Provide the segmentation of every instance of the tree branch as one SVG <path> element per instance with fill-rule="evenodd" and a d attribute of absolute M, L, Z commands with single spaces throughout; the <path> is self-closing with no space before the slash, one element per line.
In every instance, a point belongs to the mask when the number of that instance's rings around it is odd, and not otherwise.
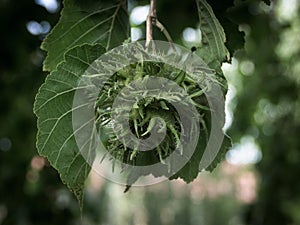
<path fill-rule="evenodd" d="M 157 18 L 156 7 L 156 0 L 150 0 L 150 7 L 149 12 L 147 17 L 146 26 L 146 41 L 145 46 L 147 51 L 148 49 L 150 44 L 153 39 L 153 25 L 157 27 L 163 33 L 167 40 L 171 45 L 172 49 L 176 51 L 173 40 L 172 39 L 169 33 L 163 25 Z M 153 45 L 152 47 L 154 52 L 155 48 L 154 43 L 152 43 Z"/>
<path fill-rule="evenodd" d="M 169 43 L 170 41 L 171 47 L 174 48 L 172 49 L 176 51 L 173 40 L 172 40 L 171 36 L 162 23 L 156 18 L 155 22 L 154 20 L 154 25 L 163 33 L 166 38 Z"/>
<path fill-rule="evenodd" d="M 156 20 L 156 0 L 150 0 L 150 6 L 149 13 L 147 17 L 146 26 L 146 41 L 145 45 L 147 51 L 150 44 L 150 43 L 153 39 L 153 22 L 157 21 Z"/>

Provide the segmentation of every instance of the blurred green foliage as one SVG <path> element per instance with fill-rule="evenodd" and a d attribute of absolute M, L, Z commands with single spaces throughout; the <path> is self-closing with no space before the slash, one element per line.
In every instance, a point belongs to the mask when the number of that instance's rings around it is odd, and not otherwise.
<path fill-rule="evenodd" d="M 30 163 L 33 156 L 37 155 L 35 147 L 36 119 L 33 114 L 32 109 L 32 105 L 37 89 L 41 84 L 45 78 L 45 74 L 41 72 L 41 65 L 44 55 L 39 49 L 40 42 L 43 36 L 34 36 L 27 31 L 26 24 L 30 21 L 35 20 L 39 22 L 44 21 L 49 21 L 52 25 L 56 22 L 58 14 L 49 14 L 46 9 L 34 3 L 34 1 L 23 0 L 13 1 L 0 1 L 0 26 L 2 30 L 0 37 L 0 50 L 1 54 L 0 67 L 0 125 L 0 224 L 58 224 L 67 218 L 72 219 L 74 214 L 79 209 L 60 209 L 57 205 L 56 196 L 63 187 L 56 172 L 47 165 L 39 174 L 30 167 Z M 33 181 L 38 178 L 38 182 Z"/>
<path fill-rule="evenodd" d="M 258 199 L 249 209 L 246 218 L 247 223 L 256 225 L 269 224 L 300 224 L 299 215 L 300 183 L 298 177 L 300 169 L 300 94 L 300 41 L 299 37 L 300 33 L 300 10 L 298 1 L 291 1 L 289 6 L 286 1 L 276 1 L 272 11 L 264 5 L 254 3 L 248 6 L 241 6 L 246 14 L 237 17 L 247 33 L 245 52 L 239 52 L 236 57 L 240 63 L 239 72 L 240 78 L 236 90 L 234 121 L 230 132 L 236 142 L 245 134 L 254 136 L 262 149 L 263 159 L 257 166 L 257 170 L 260 174 L 261 180 Z M 247 67 L 249 61 L 256 68 L 248 74 Z"/>

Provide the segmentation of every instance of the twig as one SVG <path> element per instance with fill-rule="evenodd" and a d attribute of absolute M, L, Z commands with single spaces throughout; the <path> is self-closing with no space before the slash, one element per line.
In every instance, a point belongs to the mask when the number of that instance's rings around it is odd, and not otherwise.
<path fill-rule="evenodd" d="M 156 18 L 155 22 L 154 20 L 154 24 L 159 30 L 160 28 L 161 33 L 162 31 L 167 40 L 171 45 L 172 48 L 174 48 L 172 49 L 176 51 L 173 40 L 172 40 L 171 36 L 162 23 Z"/>
<path fill-rule="evenodd" d="M 153 39 L 153 21 L 156 21 L 156 0 L 151 0 L 150 2 L 150 6 L 149 13 L 147 17 L 146 28 L 146 41 L 145 45 L 147 51 L 150 44 L 150 43 Z"/>
<path fill-rule="evenodd" d="M 145 46 L 147 51 L 148 49 L 150 44 L 153 39 L 153 25 L 157 27 L 163 33 L 167 40 L 170 44 L 173 50 L 176 52 L 176 47 L 175 49 L 174 43 L 171 37 L 171 36 L 162 23 L 157 19 L 156 6 L 156 0 L 150 0 L 150 7 L 149 12 L 147 17 L 146 26 L 146 41 Z M 153 42 L 152 45 L 153 51 L 155 51 L 155 45 Z"/>

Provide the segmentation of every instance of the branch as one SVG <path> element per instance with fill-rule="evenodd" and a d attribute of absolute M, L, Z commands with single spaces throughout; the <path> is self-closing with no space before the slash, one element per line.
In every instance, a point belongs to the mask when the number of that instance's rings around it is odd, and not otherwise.
<path fill-rule="evenodd" d="M 150 44 L 153 39 L 153 25 L 155 25 L 163 33 L 167 40 L 171 45 L 172 49 L 176 51 L 173 41 L 169 33 L 165 28 L 161 22 L 157 19 L 156 6 L 156 0 L 151 0 L 150 2 L 150 6 L 149 13 L 147 17 L 146 26 L 146 41 L 145 46 L 147 51 L 148 49 Z M 155 51 L 155 47 L 153 42 L 153 51 Z"/>
<path fill-rule="evenodd" d="M 150 2 L 150 6 L 149 13 L 147 17 L 146 28 L 146 41 L 145 45 L 147 51 L 150 44 L 150 43 L 153 39 L 153 21 L 156 21 L 156 0 L 151 0 Z"/>
<path fill-rule="evenodd" d="M 172 48 L 174 48 L 172 49 L 176 51 L 173 40 L 172 40 L 171 36 L 162 23 L 156 18 L 155 22 L 154 20 L 154 24 L 159 30 L 160 28 L 161 33 L 162 31 L 167 40 L 171 45 Z"/>

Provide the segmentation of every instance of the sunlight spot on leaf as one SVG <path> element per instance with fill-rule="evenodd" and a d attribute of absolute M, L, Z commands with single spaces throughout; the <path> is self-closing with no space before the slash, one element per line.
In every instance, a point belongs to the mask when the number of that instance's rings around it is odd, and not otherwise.
<path fill-rule="evenodd" d="M 226 96 L 225 107 L 225 123 L 223 129 L 225 131 L 229 129 L 233 121 L 233 107 L 231 107 L 231 103 L 234 98 L 236 94 L 236 90 L 233 85 L 228 85 L 228 91 Z"/>
<path fill-rule="evenodd" d="M 240 67 L 242 74 L 243 74 L 247 76 L 252 75 L 254 73 L 255 67 L 254 63 L 248 60 L 241 62 L 241 69 Z"/>
<path fill-rule="evenodd" d="M 195 29 L 190 27 L 188 27 L 184 29 L 183 33 L 183 37 L 184 41 L 189 42 L 200 42 L 201 36 L 201 31 L 199 29 Z"/>
<path fill-rule="evenodd" d="M 39 171 L 42 170 L 45 165 L 45 159 L 42 157 L 38 156 L 34 156 L 32 159 L 30 164 L 32 169 L 37 170 L 35 171 Z"/>
<path fill-rule="evenodd" d="M 144 5 L 146 6 L 139 6 L 134 8 L 131 13 L 130 18 L 131 23 L 133 23 L 135 25 L 139 25 L 144 22 L 146 21 L 149 10 L 149 5 Z"/>
<path fill-rule="evenodd" d="M 131 28 L 131 39 L 132 41 L 136 41 L 142 38 L 143 34 L 141 29 L 139 28 L 133 27 L 135 28 Z"/>
<path fill-rule="evenodd" d="M 276 13 L 280 21 L 281 20 L 282 22 L 289 21 L 290 21 L 296 17 L 297 17 L 297 11 L 299 4 L 298 0 L 290 0 L 288 1 L 284 0 L 280 0 L 278 4 L 278 8 L 276 9 Z"/>
<path fill-rule="evenodd" d="M 241 142 L 234 146 L 226 155 L 226 160 L 230 163 L 236 165 L 254 164 L 259 162 L 262 158 L 262 154 L 260 149 L 258 145 L 255 142 L 254 138 L 251 136 L 244 136 L 241 140 Z"/>
<path fill-rule="evenodd" d="M 28 31 L 33 35 L 36 35 L 45 34 L 49 32 L 51 28 L 50 24 L 46 21 L 41 21 L 43 22 L 39 23 L 35 21 L 31 21 L 29 22 L 28 22 L 26 26 Z"/>
<path fill-rule="evenodd" d="M 234 100 L 238 91 L 239 91 L 238 87 L 241 87 L 240 81 L 239 77 L 237 73 L 239 65 L 239 63 L 236 58 L 232 58 L 232 62 L 231 64 L 227 63 L 223 63 L 222 66 L 222 70 L 228 82 L 228 90 L 226 95 L 225 106 L 225 115 L 226 115 L 225 119 L 225 123 L 223 129 L 226 132 L 230 127 L 232 123 L 234 118 L 234 114 L 235 106 L 236 102 Z"/>
<path fill-rule="evenodd" d="M 48 12 L 53 13 L 57 12 L 58 8 L 59 8 L 59 4 L 57 0 L 35 0 L 35 3 L 42 6 L 46 8 Z"/>
<path fill-rule="evenodd" d="M 56 194 L 55 204 L 57 208 L 62 209 L 68 208 L 71 202 L 71 197 L 70 195 L 66 190 L 62 189 L 60 190 L 58 190 Z"/>

